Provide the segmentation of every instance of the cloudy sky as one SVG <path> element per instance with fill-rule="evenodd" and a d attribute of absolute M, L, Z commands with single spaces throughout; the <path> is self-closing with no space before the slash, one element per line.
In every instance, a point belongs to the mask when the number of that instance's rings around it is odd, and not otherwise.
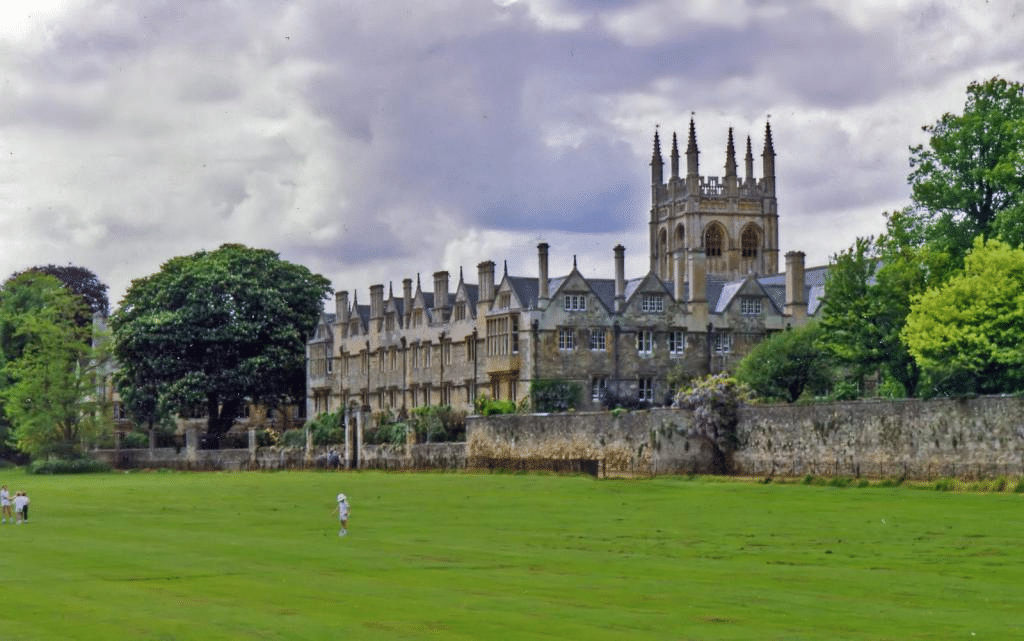
<path fill-rule="evenodd" d="M 646 273 L 652 132 L 685 132 L 691 113 L 695 114 L 703 175 L 722 175 L 728 126 L 759 149 L 769 115 L 776 149 L 782 250 L 802 249 L 814 265 L 883 226 L 882 212 L 907 205 L 908 146 L 925 141 L 921 128 L 946 112 L 961 112 L 967 83 L 996 75 L 1024 81 L 1024 0 L 794 0 L 786 3 L 751 0 L 294 0 L 173 2 L 166 0 L 4 0 L 0 5 L 0 278 L 35 264 L 73 264 L 91 268 L 108 286 L 115 306 L 132 279 L 152 274 L 169 258 L 233 242 L 269 249 L 330 278 L 337 289 L 355 290 L 366 303 L 368 285 L 422 275 L 424 289 L 432 288 L 432 272 L 444 268 L 475 283 L 477 262 L 506 260 L 512 274 L 535 275 L 537 242 L 550 243 L 552 276 L 568 272 L 574 254 L 584 275 L 612 276 L 612 246 L 626 245 L 628 277 Z"/>

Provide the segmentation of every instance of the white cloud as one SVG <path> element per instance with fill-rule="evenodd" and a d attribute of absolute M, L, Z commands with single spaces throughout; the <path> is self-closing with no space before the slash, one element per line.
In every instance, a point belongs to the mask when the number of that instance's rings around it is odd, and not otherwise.
<path fill-rule="evenodd" d="M 539 239 L 551 243 L 552 274 L 569 271 L 573 254 L 587 275 L 611 276 L 611 247 L 624 243 L 630 275 L 647 271 L 646 226 L 651 137 L 655 123 L 684 135 L 691 111 L 695 111 L 704 174 L 721 174 L 727 128 L 735 127 L 738 145 L 748 133 L 758 154 L 767 113 L 777 136 L 782 249 L 803 249 L 815 263 L 881 227 L 881 212 L 906 203 L 907 146 L 921 142 L 920 126 L 962 106 L 966 83 L 998 74 L 1019 80 L 1024 22 L 1013 18 L 1022 3 L 886 2 L 847 3 L 819 0 L 800 3 L 631 1 L 609 6 L 596 0 L 443 1 L 430 3 L 289 1 L 279 3 L 49 1 L 0 4 L 0 273 L 38 264 L 72 262 L 92 269 L 109 285 L 115 302 L 131 279 L 149 274 L 170 257 L 234 241 L 274 249 L 353 290 L 443 268 L 475 281 L 475 264 L 489 258 L 519 274 L 533 274 Z"/>

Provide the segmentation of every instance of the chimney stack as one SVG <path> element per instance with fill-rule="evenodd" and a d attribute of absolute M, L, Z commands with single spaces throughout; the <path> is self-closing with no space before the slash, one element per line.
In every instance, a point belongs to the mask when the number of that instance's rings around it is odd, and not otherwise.
<path fill-rule="evenodd" d="M 546 302 L 549 298 L 548 261 L 548 253 L 549 245 L 543 242 L 537 245 L 538 251 L 538 259 L 539 263 L 538 272 L 538 304 L 542 301 Z"/>
<path fill-rule="evenodd" d="M 494 292 L 495 284 L 495 263 L 492 261 L 483 261 L 477 265 L 478 269 L 478 301 L 483 302 L 493 302 L 495 294 Z"/>
<path fill-rule="evenodd" d="M 403 281 L 403 327 L 409 327 L 412 311 L 412 278 L 405 278 Z"/>
<path fill-rule="evenodd" d="M 346 337 L 348 332 L 349 314 L 348 291 L 339 291 L 335 293 L 336 309 L 336 323 L 341 327 L 341 336 Z"/>
<path fill-rule="evenodd" d="M 615 290 L 614 309 L 616 313 L 621 313 L 625 307 L 625 286 L 624 263 L 624 256 L 625 248 L 620 244 L 614 247 Z"/>
<path fill-rule="evenodd" d="M 702 314 L 706 316 L 708 312 L 708 304 L 706 292 L 706 256 L 703 249 L 694 249 L 689 251 L 687 268 L 689 291 L 688 302 L 689 314 Z"/>
<path fill-rule="evenodd" d="M 785 306 L 784 313 L 796 320 L 806 319 L 807 313 L 807 302 L 805 296 L 805 253 L 797 251 L 792 251 L 785 254 L 786 263 L 785 286 Z"/>
<path fill-rule="evenodd" d="M 684 247 L 674 251 L 675 264 L 674 297 L 677 303 L 683 303 L 686 299 L 685 285 L 686 277 L 686 269 L 687 251 Z"/>
<path fill-rule="evenodd" d="M 370 286 L 371 301 L 370 310 L 370 320 L 377 323 L 371 323 L 371 327 L 376 327 L 377 331 L 380 331 L 384 314 L 383 287 L 382 283 Z"/>
<path fill-rule="evenodd" d="M 435 322 L 442 322 L 447 321 L 448 300 L 449 292 L 449 273 L 446 271 L 439 271 L 434 273 L 434 302 Z"/>

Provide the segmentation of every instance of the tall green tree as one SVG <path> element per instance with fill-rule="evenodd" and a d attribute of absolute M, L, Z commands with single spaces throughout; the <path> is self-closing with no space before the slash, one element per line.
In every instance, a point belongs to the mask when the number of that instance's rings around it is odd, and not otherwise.
<path fill-rule="evenodd" d="M 935 248 L 950 253 L 959 265 L 977 235 L 993 236 L 998 233 L 1010 243 L 1019 244 L 1024 238 L 1024 97 L 1024 85 L 996 77 L 982 82 L 972 82 L 967 89 L 967 97 L 962 114 L 945 113 L 937 122 L 922 128 L 930 135 L 928 144 L 911 147 L 909 180 L 917 215 L 925 225 L 926 241 Z"/>
<path fill-rule="evenodd" d="M 942 394 L 1019 392 L 1024 388 L 1024 251 L 997 240 L 985 241 L 979 237 L 966 258 L 963 272 L 955 275 L 946 282 L 925 292 L 913 301 L 902 336 L 908 348 L 924 371 L 933 393 Z"/>
<path fill-rule="evenodd" d="M 758 344 L 739 364 L 736 371 L 736 379 L 751 389 L 756 396 L 768 400 L 781 400 L 792 403 L 796 401 L 808 387 L 819 392 L 825 391 L 831 381 L 829 375 L 830 365 L 829 358 L 820 345 L 822 331 L 819 323 L 813 321 L 805 326 L 775 334 Z"/>
<path fill-rule="evenodd" d="M 228 243 L 215 250 L 169 259 L 156 274 L 132 282 L 119 309 L 111 318 L 116 356 L 120 366 L 119 389 L 124 397 L 133 400 L 128 409 L 147 416 L 140 408 L 147 407 L 183 414 L 205 406 L 210 434 L 227 432 L 246 399 L 273 407 L 289 401 L 305 401 L 305 344 L 322 311 L 324 300 L 331 291 L 329 281 L 301 266 L 284 261 L 273 251 Z"/>
<path fill-rule="evenodd" d="M 103 390 L 105 354 L 91 346 L 92 326 L 82 327 L 76 321 L 83 308 L 82 300 L 52 276 L 30 271 L 10 279 L 5 285 L 0 303 L 0 322 L 20 352 L 6 359 L 0 371 L 3 381 L 0 390 L 5 415 L 12 428 L 10 437 L 19 449 L 35 457 L 51 454 L 67 455 L 80 454 L 82 439 L 98 436 L 112 426 Z"/>

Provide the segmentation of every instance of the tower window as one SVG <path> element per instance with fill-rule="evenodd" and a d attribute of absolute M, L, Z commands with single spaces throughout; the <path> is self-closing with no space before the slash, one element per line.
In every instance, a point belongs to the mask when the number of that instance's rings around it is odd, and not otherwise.
<path fill-rule="evenodd" d="M 707 231 L 705 235 L 705 248 L 706 256 L 711 257 L 719 257 L 722 255 L 723 243 L 722 230 L 716 225 L 712 225 Z"/>
<path fill-rule="evenodd" d="M 741 253 L 743 258 L 753 258 L 757 256 L 758 250 L 758 233 L 751 227 L 747 227 L 743 232 L 741 236 Z"/>

